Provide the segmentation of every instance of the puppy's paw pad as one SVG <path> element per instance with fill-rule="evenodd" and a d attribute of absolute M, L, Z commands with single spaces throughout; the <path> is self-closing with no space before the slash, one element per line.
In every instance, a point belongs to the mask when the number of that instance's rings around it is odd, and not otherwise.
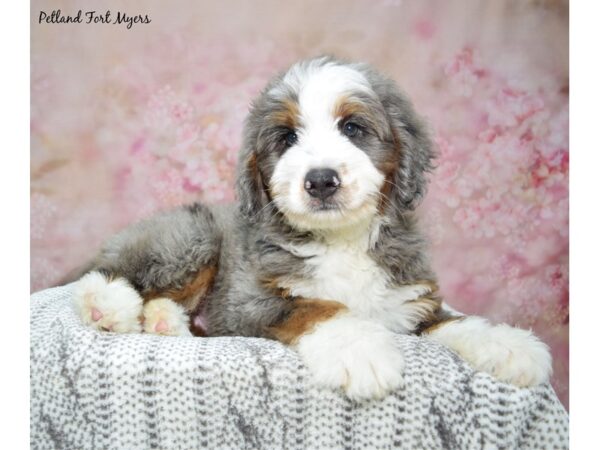
<path fill-rule="evenodd" d="M 144 331 L 148 333 L 169 336 L 190 336 L 192 335 L 189 329 L 189 317 L 185 309 L 168 298 L 160 298 L 149 301 L 144 307 L 143 315 L 144 317 Z"/>
<path fill-rule="evenodd" d="M 79 315 L 84 323 L 98 330 L 121 333 L 140 332 L 142 327 L 138 320 L 142 310 L 142 300 L 136 290 L 131 287 L 127 281 L 121 278 L 113 280 L 109 280 L 99 272 L 91 272 L 80 279 L 73 288 L 73 301 Z"/>
<path fill-rule="evenodd" d="M 154 328 L 154 331 L 158 333 L 168 332 L 169 330 L 169 326 L 166 320 L 162 319 L 160 319 L 157 323 Z"/>
<path fill-rule="evenodd" d="M 315 384 L 335 389 L 343 388 L 350 399 L 357 400 L 373 398 L 380 398 L 403 385 L 404 360 L 400 351 L 395 345 L 392 334 L 381 325 L 355 318 L 343 316 L 318 325 L 314 332 L 302 337 L 298 344 L 298 350 L 311 374 Z"/>
<path fill-rule="evenodd" d="M 91 309 L 91 317 L 94 322 L 96 322 L 103 318 L 103 315 L 97 308 L 93 307 Z"/>

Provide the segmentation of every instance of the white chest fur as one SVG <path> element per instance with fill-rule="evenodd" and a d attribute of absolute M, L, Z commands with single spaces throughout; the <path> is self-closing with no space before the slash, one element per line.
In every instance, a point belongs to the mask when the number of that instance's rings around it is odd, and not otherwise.
<path fill-rule="evenodd" d="M 302 253 L 313 255 L 307 260 L 307 264 L 312 270 L 313 277 L 294 283 L 291 287 L 292 294 L 305 297 L 335 300 L 343 303 L 351 309 L 358 309 L 373 300 L 387 295 L 389 290 L 387 286 L 389 281 L 387 276 L 366 253 L 356 246 L 349 243 L 339 243 L 335 245 L 317 245 L 304 247 Z"/>
<path fill-rule="evenodd" d="M 412 332 L 422 317 L 423 305 L 410 301 L 430 292 L 430 286 L 424 285 L 392 286 L 388 274 L 368 255 L 369 238 L 356 238 L 350 239 L 343 238 L 300 246 L 289 247 L 288 250 L 300 256 L 311 256 L 305 261 L 313 275 L 300 280 L 290 281 L 285 284 L 293 296 L 337 301 L 344 304 L 355 314 L 361 317 L 376 319 L 397 332 Z"/>

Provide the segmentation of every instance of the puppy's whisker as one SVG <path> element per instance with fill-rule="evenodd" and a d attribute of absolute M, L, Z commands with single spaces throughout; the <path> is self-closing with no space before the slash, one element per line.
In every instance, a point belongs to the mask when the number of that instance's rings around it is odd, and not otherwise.
<path fill-rule="evenodd" d="M 274 200 L 271 200 L 262 208 L 251 217 L 255 218 L 258 217 L 266 208 L 273 204 L 274 204 Z"/>
<path fill-rule="evenodd" d="M 384 182 L 389 184 L 393 186 L 399 188 L 397 189 L 402 190 L 402 188 L 396 184 L 386 179 L 385 178 Z"/>
<path fill-rule="evenodd" d="M 375 198 L 382 197 L 390 207 L 391 207 L 400 215 L 404 214 L 403 213 L 392 201 L 386 194 L 380 192 L 376 194 L 374 193 L 368 194 L 371 196 Z"/>
<path fill-rule="evenodd" d="M 403 213 L 392 201 L 386 194 L 380 193 L 379 194 L 387 204 L 388 205 L 395 210 L 398 214 L 402 215 Z"/>

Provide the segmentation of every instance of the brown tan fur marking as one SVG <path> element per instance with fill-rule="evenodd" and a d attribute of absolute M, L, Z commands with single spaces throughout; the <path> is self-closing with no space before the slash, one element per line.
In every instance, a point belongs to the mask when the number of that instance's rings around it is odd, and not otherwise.
<path fill-rule="evenodd" d="M 262 278 L 261 277 L 260 282 L 262 286 L 270 291 L 275 295 L 279 296 L 286 299 L 291 297 L 291 293 L 289 288 L 281 287 L 281 281 L 279 277 L 266 277 L 266 276 Z"/>
<path fill-rule="evenodd" d="M 466 316 L 453 316 L 438 322 L 420 331 L 420 334 L 428 334 L 441 327 L 451 322 L 463 320 Z"/>
<path fill-rule="evenodd" d="M 200 302 L 206 295 L 212 287 L 218 269 L 215 265 L 198 271 L 194 278 L 181 288 L 174 289 L 172 288 L 161 291 L 153 290 L 142 294 L 145 301 L 157 298 L 166 297 L 183 306 L 189 311 L 194 311 L 198 306 Z"/>
<path fill-rule="evenodd" d="M 442 309 L 441 305 L 442 301 L 441 298 L 434 294 L 428 294 L 427 297 L 437 303 L 437 308 L 424 318 L 418 326 L 415 332 L 418 335 L 431 333 L 431 332 L 452 321 L 461 320 L 467 316 L 457 315 L 449 311 Z M 415 301 L 419 301 L 423 298 L 420 298 Z"/>
<path fill-rule="evenodd" d="M 382 214 L 384 214 L 387 203 L 393 208 L 390 196 L 394 186 L 395 173 L 398 169 L 400 162 L 400 157 L 402 150 L 399 137 L 394 129 L 392 132 L 394 151 L 392 152 L 387 152 L 387 159 L 378 165 L 378 169 L 384 174 L 385 180 L 380 190 L 381 197 L 378 206 L 378 211 Z"/>
<path fill-rule="evenodd" d="M 247 168 L 249 173 L 258 187 L 261 183 L 261 178 L 260 173 L 258 167 L 258 160 L 256 155 L 257 154 L 253 152 L 250 156 L 247 161 Z"/>
<path fill-rule="evenodd" d="M 406 305 L 414 308 L 414 312 L 418 315 L 420 324 L 429 322 L 435 319 L 441 308 L 442 299 L 437 296 L 430 294 L 425 294 L 414 300 L 406 301 Z"/>
<path fill-rule="evenodd" d="M 348 309 L 343 304 L 333 301 L 298 298 L 293 300 L 293 308 L 286 318 L 280 324 L 270 327 L 269 331 L 278 340 L 286 344 L 293 344 L 303 335 L 310 332 L 316 324 L 330 319 L 337 314 Z"/>
<path fill-rule="evenodd" d="M 282 101 L 281 108 L 274 111 L 270 114 L 270 119 L 274 122 L 278 124 L 286 127 L 293 130 L 297 129 L 299 126 L 299 117 L 300 113 L 298 105 L 295 101 L 288 99 Z"/>
<path fill-rule="evenodd" d="M 428 286 L 430 290 L 430 294 L 435 293 L 439 291 L 439 286 L 436 281 L 430 280 L 417 280 L 410 283 L 412 285 L 423 285 Z"/>
<path fill-rule="evenodd" d="M 270 186 L 266 182 L 259 168 L 258 157 L 254 151 L 246 160 L 246 166 L 248 177 L 254 181 L 254 185 L 256 190 L 257 199 L 260 198 L 266 197 L 266 201 L 269 202 L 273 199 L 271 197 Z"/>
<path fill-rule="evenodd" d="M 354 115 L 360 114 L 365 115 L 370 115 L 368 108 L 364 104 L 359 101 L 353 100 L 346 96 L 341 96 L 336 102 L 334 106 L 333 111 L 334 118 L 346 119 Z"/>

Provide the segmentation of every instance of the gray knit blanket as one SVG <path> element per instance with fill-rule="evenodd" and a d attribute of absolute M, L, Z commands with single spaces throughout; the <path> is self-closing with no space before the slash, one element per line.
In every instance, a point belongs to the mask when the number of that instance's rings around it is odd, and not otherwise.
<path fill-rule="evenodd" d="M 31 297 L 31 445 L 34 449 L 326 449 L 553 449 L 568 448 L 568 416 L 549 384 L 528 390 L 497 382 L 486 374 L 476 373 L 454 353 L 435 343 L 413 336 L 397 336 L 406 358 L 405 387 L 383 399 L 354 403 L 339 392 L 310 386 L 310 378 L 295 352 L 277 342 L 251 338 L 185 338 L 99 333 L 82 325 L 72 307 L 69 286 L 38 292 Z"/>

